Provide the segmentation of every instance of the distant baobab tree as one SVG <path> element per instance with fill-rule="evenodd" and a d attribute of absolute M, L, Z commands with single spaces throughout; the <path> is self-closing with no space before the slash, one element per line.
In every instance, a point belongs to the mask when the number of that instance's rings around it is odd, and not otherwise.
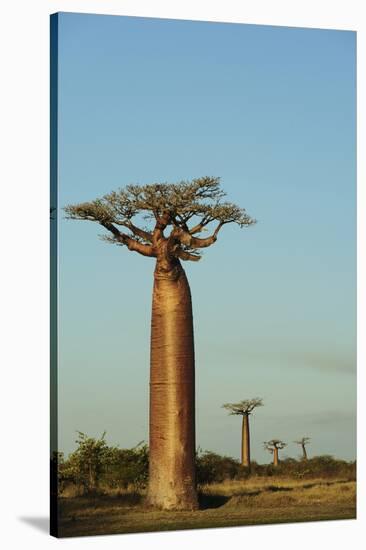
<path fill-rule="evenodd" d="M 249 469 L 250 469 L 250 437 L 249 420 L 249 416 L 257 406 L 263 406 L 263 400 L 259 398 L 250 399 L 244 400 L 238 403 L 227 403 L 222 406 L 229 411 L 231 415 L 242 415 L 242 428 L 241 451 L 241 464 Z"/>
<path fill-rule="evenodd" d="M 299 440 L 295 441 L 294 442 L 302 447 L 303 457 L 302 455 L 303 460 L 307 460 L 308 458 L 306 449 L 306 445 L 310 442 L 310 438 L 308 437 L 303 437 Z"/>
<path fill-rule="evenodd" d="M 273 454 L 273 464 L 274 466 L 278 466 L 279 461 L 278 454 L 279 449 L 283 449 L 287 444 L 282 441 L 278 439 L 273 439 L 267 442 L 264 442 L 264 448 Z"/>
<path fill-rule="evenodd" d="M 97 222 L 111 234 L 103 238 L 108 242 L 123 246 L 155 261 L 151 330 L 149 476 L 148 500 L 151 505 L 165 509 L 194 509 L 198 507 L 195 476 L 195 387 L 193 321 L 190 288 L 180 260 L 197 262 L 201 257 L 199 250 L 210 246 L 216 242 L 219 232 L 225 224 L 233 223 L 246 228 L 256 222 L 241 207 L 223 200 L 225 193 L 220 187 L 220 179 L 215 177 L 202 177 L 191 181 L 172 184 L 131 185 L 90 202 L 66 206 L 65 211 L 68 218 Z M 204 238 L 197 236 L 212 223 L 216 224 L 211 235 Z M 142 228 L 138 222 L 144 218 L 150 227 Z"/>

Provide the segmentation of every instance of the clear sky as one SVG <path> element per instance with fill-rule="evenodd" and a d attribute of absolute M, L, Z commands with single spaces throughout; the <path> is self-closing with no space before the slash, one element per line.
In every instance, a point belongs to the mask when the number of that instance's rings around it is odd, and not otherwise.
<path fill-rule="evenodd" d="M 200 263 L 184 263 L 193 295 L 196 354 L 197 446 L 236 457 L 240 455 L 240 418 L 227 415 L 221 404 L 259 396 L 266 404 L 252 416 L 252 456 L 261 463 L 272 459 L 262 448 L 262 441 L 278 437 L 289 443 L 282 455 L 298 457 L 300 449 L 292 441 L 305 435 L 312 438 L 308 454 L 332 454 L 347 459 L 355 459 L 356 347 L 356 255 L 355 72 L 356 36 L 354 32 L 62 13 L 59 19 L 59 206 L 93 199 L 129 183 L 173 182 L 207 175 L 220 176 L 229 200 L 245 208 L 259 223 L 248 229 L 224 226 L 217 243 L 206 251 Z M 97 437 L 106 429 L 108 443 L 128 447 L 148 438 L 148 399 L 150 314 L 154 261 L 101 241 L 102 227 L 90 222 L 64 220 L 60 214 L 59 267 L 59 448 L 67 453 L 74 449 L 76 429 Z"/>

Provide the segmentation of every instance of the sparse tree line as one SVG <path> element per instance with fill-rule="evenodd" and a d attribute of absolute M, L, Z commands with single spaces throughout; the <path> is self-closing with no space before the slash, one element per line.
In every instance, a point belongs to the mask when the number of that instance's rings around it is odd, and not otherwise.
<path fill-rule="evenodd" d="M 66 494 L 68 488 L 73 487 L 78 494 L 87 494 L 117 490 L 125 490 L 132 487 L 134 491 L 146 488 L 149 478 L 149 448 L 143 441 L 130 449 L 124 449 L 114 446 L 108 446 L 105 439 L 105 431 L 100 438 L 92 438 L 78 431 L 77 448 L 66 460 L 62 452 L 53 456 L 51 467 L 57 469 L 57 477 L 58 481 L 57 494 L 61 497 Z M 341 477 L 347 479 L 356 479 L 356 462 L 350 462 L 336 459 L 328 454 L 305 459 L 286 458 L 280 462 L 268 464 L 259 464 L 255 461 L 251 461 L 250 468 L 237 459 L 198 448 L 195 457 L 196 478 L 198 485 L 222 482 L 226 480 L 241 480 L 254 476 L 282 476 L 298 478 L 321 478 Z M 281 447 L 278 440 L 273 440 L 265 443 L 274 452 Z"/>
<path fill-rule="evenodd" d="M 223 408 L 227 409 L 230 415 L 238 415 L 242 416 L 242 429 L 241 452 L 241 465 L 251 470 L 250 445 L 250 440 L 249 417 L 258 406 L 263 406 L 263 398 L 256 398 L 243 400 L 237 403 L 227 403 L 223 405 Z M 273 464 L 275 468 L 279 465 L 279 450 L 284 449 L 288 444 L 279 439 L 271 439 L 271 440 L 263 442 L 264 448 L 273 455 Z M 303 437 L 299 440 L 293 442 L 301 446 L 302 450 L 302 460 L 308 460 L 306 446 L 310 441 L 310 437 Z"/>

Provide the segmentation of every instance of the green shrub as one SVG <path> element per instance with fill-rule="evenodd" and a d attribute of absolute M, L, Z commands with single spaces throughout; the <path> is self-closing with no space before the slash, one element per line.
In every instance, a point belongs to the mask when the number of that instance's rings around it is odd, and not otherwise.
<path fill-rule="evenodd" d="M 143 487 L 146 483 L 148 479 L 149 457 L 148 450 L 148 446 L 139 444 L 139 445 L 131 449 L 115 449 L 113 453 L 113 458 L 108 466 L 104 475 L 104 482 L 111 487 L 116 488 L 116 487 L 125 488 L 129 485 L 134 485 L 137 487 Z"/>
<path fill-rule="evenodd" d="M 205 483 L 220 482 L 226 479 L 233 479 L 237 477 L 241 467 L 238 461 L 230 457 L 222 456 L 210 451 L 204 451 L 203 453 L 199 452 L 196 456 L 196 462 L 197 482 L 201 484 Z"/>
<path fill-rule="evenodd" d="M 91 438 L 78 431 L 77 448 L 66 460 L 62 453 L 56 453 L 51 459 L 51 468 L 58 473 L 58 494 L 62 494 L 66 487 L 77 489 L 83 493 L 95 492 L 101 489 L 125 489 L 132 484 L 137 489 L 144 487 L 148 480 L 149 458 L 148 446 L 142 442 L 131 449 L 121 449 L 117 447 L 109 447 L 105 440 L 105 432 L 100 439 Z M 268 477 L 275 476 L 292 477 L 296 479 L 310 478 L 332 478 L 336 477 L 352 480 L 356 479 L 356 461 L 350 462 L 336 459 L 329 455 L 316 456 L 308 460 L 289 458 L 282 459 L 276 467 L 272 464 L 262 464 L 252 461 L 250 470 L 242 466 L 236 459 L 209 451 L 202 452 L 199 448 L 196 454 L 196 475 L 198 484 L 215 483 L 233 479 L 244 480 L 251 476 L 259 476 Z M 51 491 L 56 492 L 57 488 L 53 487 Z"/>
<path fill-rule="evenodd" d="M 129 485 L 144 486 L 148 477 L 148 446 L 140 444 L 131 449 L 122 449 L 107 446 L 104 433 L 100 439 L 91 438 L 78 431 L 79 436 L 76 442 L 78 446 L 76 450 L 70 454 L 67 460 L 58 461 L 58 479 L 59 491 L 62 492 L 69 483 L 82 488 L 84 493 L 90 493 L 98 491 L 102 485 L 112 488 L 125 488 Z"/>

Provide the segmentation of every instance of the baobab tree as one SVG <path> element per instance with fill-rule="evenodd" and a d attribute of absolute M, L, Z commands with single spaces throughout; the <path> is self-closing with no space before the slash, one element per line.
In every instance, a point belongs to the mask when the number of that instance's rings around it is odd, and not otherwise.
<path fill-rule="evenodd" d="M 165 509 L 194 509 L 198 507 L 195 476 L 195 387 L 193 321 L 190 289 L 181 261 L 197 262 L 201 257 L 200 250 L 214 244 L 220 231 L 226 224 L 233 223 L 241 227 L 247 227 L 256 222 L 241 207 L 223 200 L 225 193 L 220 186 L 220 178 L 202 177 L 191 181 L 172 184 L 130 185 L 90 202 L 66 206 L 65 211 L 68 218 L 96 222 L 109 232 L 103 238 L 108 242 L 123 246 L 129 250 L 155 260 L 154 280 L 152 302 L 150 370 L 149 469 L 148 501 L 151 505 Z M 199 235 L 214 223 L 211 234 L 205 238 Z M 140 219 L 145 219 L 149 227 L 140 227 Z"/>
<path fill-rule="evenodd" d="M 299 440 L 293 442 L 301 446 L 303 455 L 302 458 L 303 460 L 307 460 L 308 458 L 307 456 L 306 445 L 310 442 L 310 438 L 308 437 L 303 437 Z"/>
<path fill-rule="evenodd" d="M 238 403 L 227 403 L 222 406 L 229 411 L 231 415 L 242 415 L 242 428 L 241 451 L 241 464 L 249 469 L 250 469 L 250 440 L 249 417 L 252 413 L 255 408 L 259 406 L 263 406 L 263 400 L 260 398 L 256 398 L 249 400 L 244 400 Z"/>
<path fill-rule="evenodd" d="M 278 439 L 273 439 L 267 442 L 264 442 L 264 448 L 273 454 L 273 464 L 274 466 L 278 466 L 279 460 L 278 456 L 278 452 L 279 450 L 284 448 L 287 444 L 282 441 Z"/>

